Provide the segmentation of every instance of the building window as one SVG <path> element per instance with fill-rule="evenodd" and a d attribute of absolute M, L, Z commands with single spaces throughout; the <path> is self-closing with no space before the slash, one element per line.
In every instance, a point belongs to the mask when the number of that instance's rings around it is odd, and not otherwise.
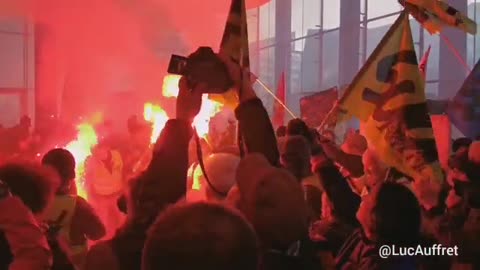
<path fill-rule="evenodd" d="M 473 36 L 469 34 L 467 36 L 467 64 L 473 68 L 478 61 L 480 57 L 480 39 L 478 35 Z M 480 22 L 480 0 L 468 0 L 468 14 L 469 18 L 473 19 L 477 24 Z"/>

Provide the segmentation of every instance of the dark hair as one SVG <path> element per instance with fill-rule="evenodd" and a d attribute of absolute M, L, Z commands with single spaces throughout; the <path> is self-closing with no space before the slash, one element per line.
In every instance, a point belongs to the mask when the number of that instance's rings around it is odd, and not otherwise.
<path fill-rule="evenodd" d="M 161 214 L 150 229 L 144 247 L 142 259 L 142 270 L 166 269 L 185 270 L 197 269 L 202 270 L 212 269 L 221 270 L 256 270 L 258 266 L 258 246 L 254 230 L 240 214 L 221 205 L 202 202 L 200 203 L 174 205 Z"/>
<path fill-rule="evenodd" d="M 339 170 L 334 164 L 329 162 L 318 168 L 317 171 L 320 182 L 326 194 L 332 205 L 332 213 L 335 218 L 354 226 L 358 226 L 359 224 L 356 217 L 356 213 L 359 207 L 361 200 L 357 194 L 353 192 L 348 183 L 346 178 L 341 174 Z"/>
<path fill-rule="evenodd" d="M 458 151 L 461 147 L 467 147 L 467 148 L 471 145 L 472 141 L 470 138 L 462 137 L 464 138 L 459 138 L 454 140 L 452 144 L 452 149 L 454 153 Z"/>
<path fill-rule="evenodd" d="M 287 127 L 285 126 L 281 126 L 277 128 L 276 132 L 276 136 L 278 137 L 282 137 L 286 136 L 287 132 Z"/>
<path fill-rule="evenodd" d="M 50 166 L 59 174 L 61 182 L 61 186 L 64 186 L 74 180 L 75 176 L 75 168 L 76 164 L 75 159 L 71 152 L 65 149 L 61 149 L 57 148 L 58 149 L 53 149 L 48 152 L 42 159 L 42 164 Z"/>
<path fill-rule="evenodd" d="M 376 186 L 374 191 L 376 200 L 373 208 L 374 224 L 374 232 L 379 242 L 383 244 L 394 244 L 408 246 L 418 244 L 420 237 L 421 215 L 419 203 L 414 194 L 406 187 L 398 183 L 386 182 Z"/>
<path fill-rule="evenodd" d="M 306 138 L 308 142 L 312 144 L 314 141 L 312 134 L 309 128 L 306 123 L 302 120 L 297 118 L 298 119 L 294 119 L 290 120 L 287 126 L 287 135 L 290 136 L 294 135 L 298 135 L 302 136 Z"/>
<path fill-rule="evenodd" d="M 35 214 L 42 212 L 53 197 L 53 195 L 58 184 L 54 174 L 44 167 L 34 164 L 11 163 L 0 166 L 0 177 L 9 187 L 13 195 L 18 196 L 29 209 Z"/>

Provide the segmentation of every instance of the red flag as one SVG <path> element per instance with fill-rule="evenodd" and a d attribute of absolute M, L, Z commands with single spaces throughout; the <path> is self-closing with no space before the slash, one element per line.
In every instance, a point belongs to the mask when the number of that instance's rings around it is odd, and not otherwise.
<path fill-rule="evenodd" d="M 278 100 L 276 100 L 274 104 L 273 119 L 273 124 L 276 128 L 277 127 L 284 125 L 285 117 L 285 107 L 284 109 L 286 90 L 285 74 L 284 71 L 281 75 L 277 90 L 276 97 L 277 95 Z M 279 103 L 281 102 L 282 104 Z"/>
<path fill-rule="evenodd" d="M 429 46 L 427 50 L 423 56 L 420 62 L 419 67 L 421 73 L 424 79 L 426 80 L 426 76 L 427 70 L 428 61 L 431 49 L 431 46 Z"/>
<path fill-rule="evenodd" d="M 271 1 L 269 0 L 246 0 L 246 8 L 249 9 L 256 8 L 261 6 Z"/>

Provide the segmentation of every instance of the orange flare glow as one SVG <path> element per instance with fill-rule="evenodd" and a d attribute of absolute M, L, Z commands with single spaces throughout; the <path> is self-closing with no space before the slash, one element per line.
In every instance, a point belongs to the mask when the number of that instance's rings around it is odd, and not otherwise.
<path fill-rule="evenodd" d="M 94 128 L 91 124 L 87 123 L 83 123 L 76 127 L 78 131 L 76 140 L 69 143 L 64 148 L 71 152 L 75 159 L 76 163 L 76 180 L 77 194 L 82 197 L 86 199 L 87 197 L 86 191 L 84 186 L 85 168 L 85 162 L 92 153 L 91 152 L 94 146 L 97 145 L 98 141 L 97 135 Z"/>
<path fill-rule="evenodd" d="M 165 75 L 163 82 L 162 93 L 164 97 L 177 97 L 179 92 L 179 88 L 178 86 L 181 76 L 177 75 L 167 75 L 166 77 Z"/>
<path fill-rule="evenodd" d="M 224 104 L 209 99 L 205 94 L 202 99 L 202 106 L 200 111 L 198 115 L 194 118 L 193 125 L 196 129 L 198 133 L 199 137 L 204 138 L 208 135 L 209 129 L 209 124 L 211 119 L 222 110 Z"/>
<path fill-rule="evenodd" d="M 146 103 L 144 106 L 144 119 L 149 122 L 151 122 L 153 126 L 151 138 L 151 144 L 155 143 L 160 134 L 169 118 L 168 117 L 166 113 L 162 108 L 161 106 L 150 103 Z"/>

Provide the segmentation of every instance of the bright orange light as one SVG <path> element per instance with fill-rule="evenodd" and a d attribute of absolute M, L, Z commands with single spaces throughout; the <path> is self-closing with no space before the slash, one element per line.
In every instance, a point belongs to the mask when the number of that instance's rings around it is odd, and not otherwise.
<path fill-rule="evenodd" d="M 177 97 L 179 92 L 179 88 L 178 86 L 181 76 L 177 75 L 167 75 L 166 77 L 165 75 L 163 82 L 162 93 L 164 97 Z"/>
<path fill-rule="evenodd" d="M 76 163 L 76 179 L 75 181 L 77 189 L 77 194 L 82 197 L 86 199 L 87 195 L 86 191 L 84 187 L 85 167 L 85 162 L 88 157 L 92 154 L 91 151 L 94 146 L 98 144 L 98 140 L 97 135 L 94 128 L 91 124 L 87 123 L 83 123 L 76 127 L 78 132 L 76 140 L 69 143 L 64 148 L 71 152 L 75 159 Z"/>
<path fill-rule="evenodd" d="M 165 111 L 158 105 L 157 105 L 150 103 L 146 103 L 144 106 L 144 119 L 149 122 L 151 122 L 153 126 L 151 138 L 151 144 L 155 143 L 160 134 L 169 118 L 168 117 Z"/>
<path fill-rule="evenodd" d="M 224 105 L 221 103 L 208 99 L 207 95 L 204 95 L 202 99 L 202 106 L 200 111 L 198 115 L 194 118 L 193 125 L 196 129 L 198 133 L 199 137 L 204 138 L 208 135 L 209 129 L 209 125 L 211 118 L 212 118 L 221 111 Z"/>

